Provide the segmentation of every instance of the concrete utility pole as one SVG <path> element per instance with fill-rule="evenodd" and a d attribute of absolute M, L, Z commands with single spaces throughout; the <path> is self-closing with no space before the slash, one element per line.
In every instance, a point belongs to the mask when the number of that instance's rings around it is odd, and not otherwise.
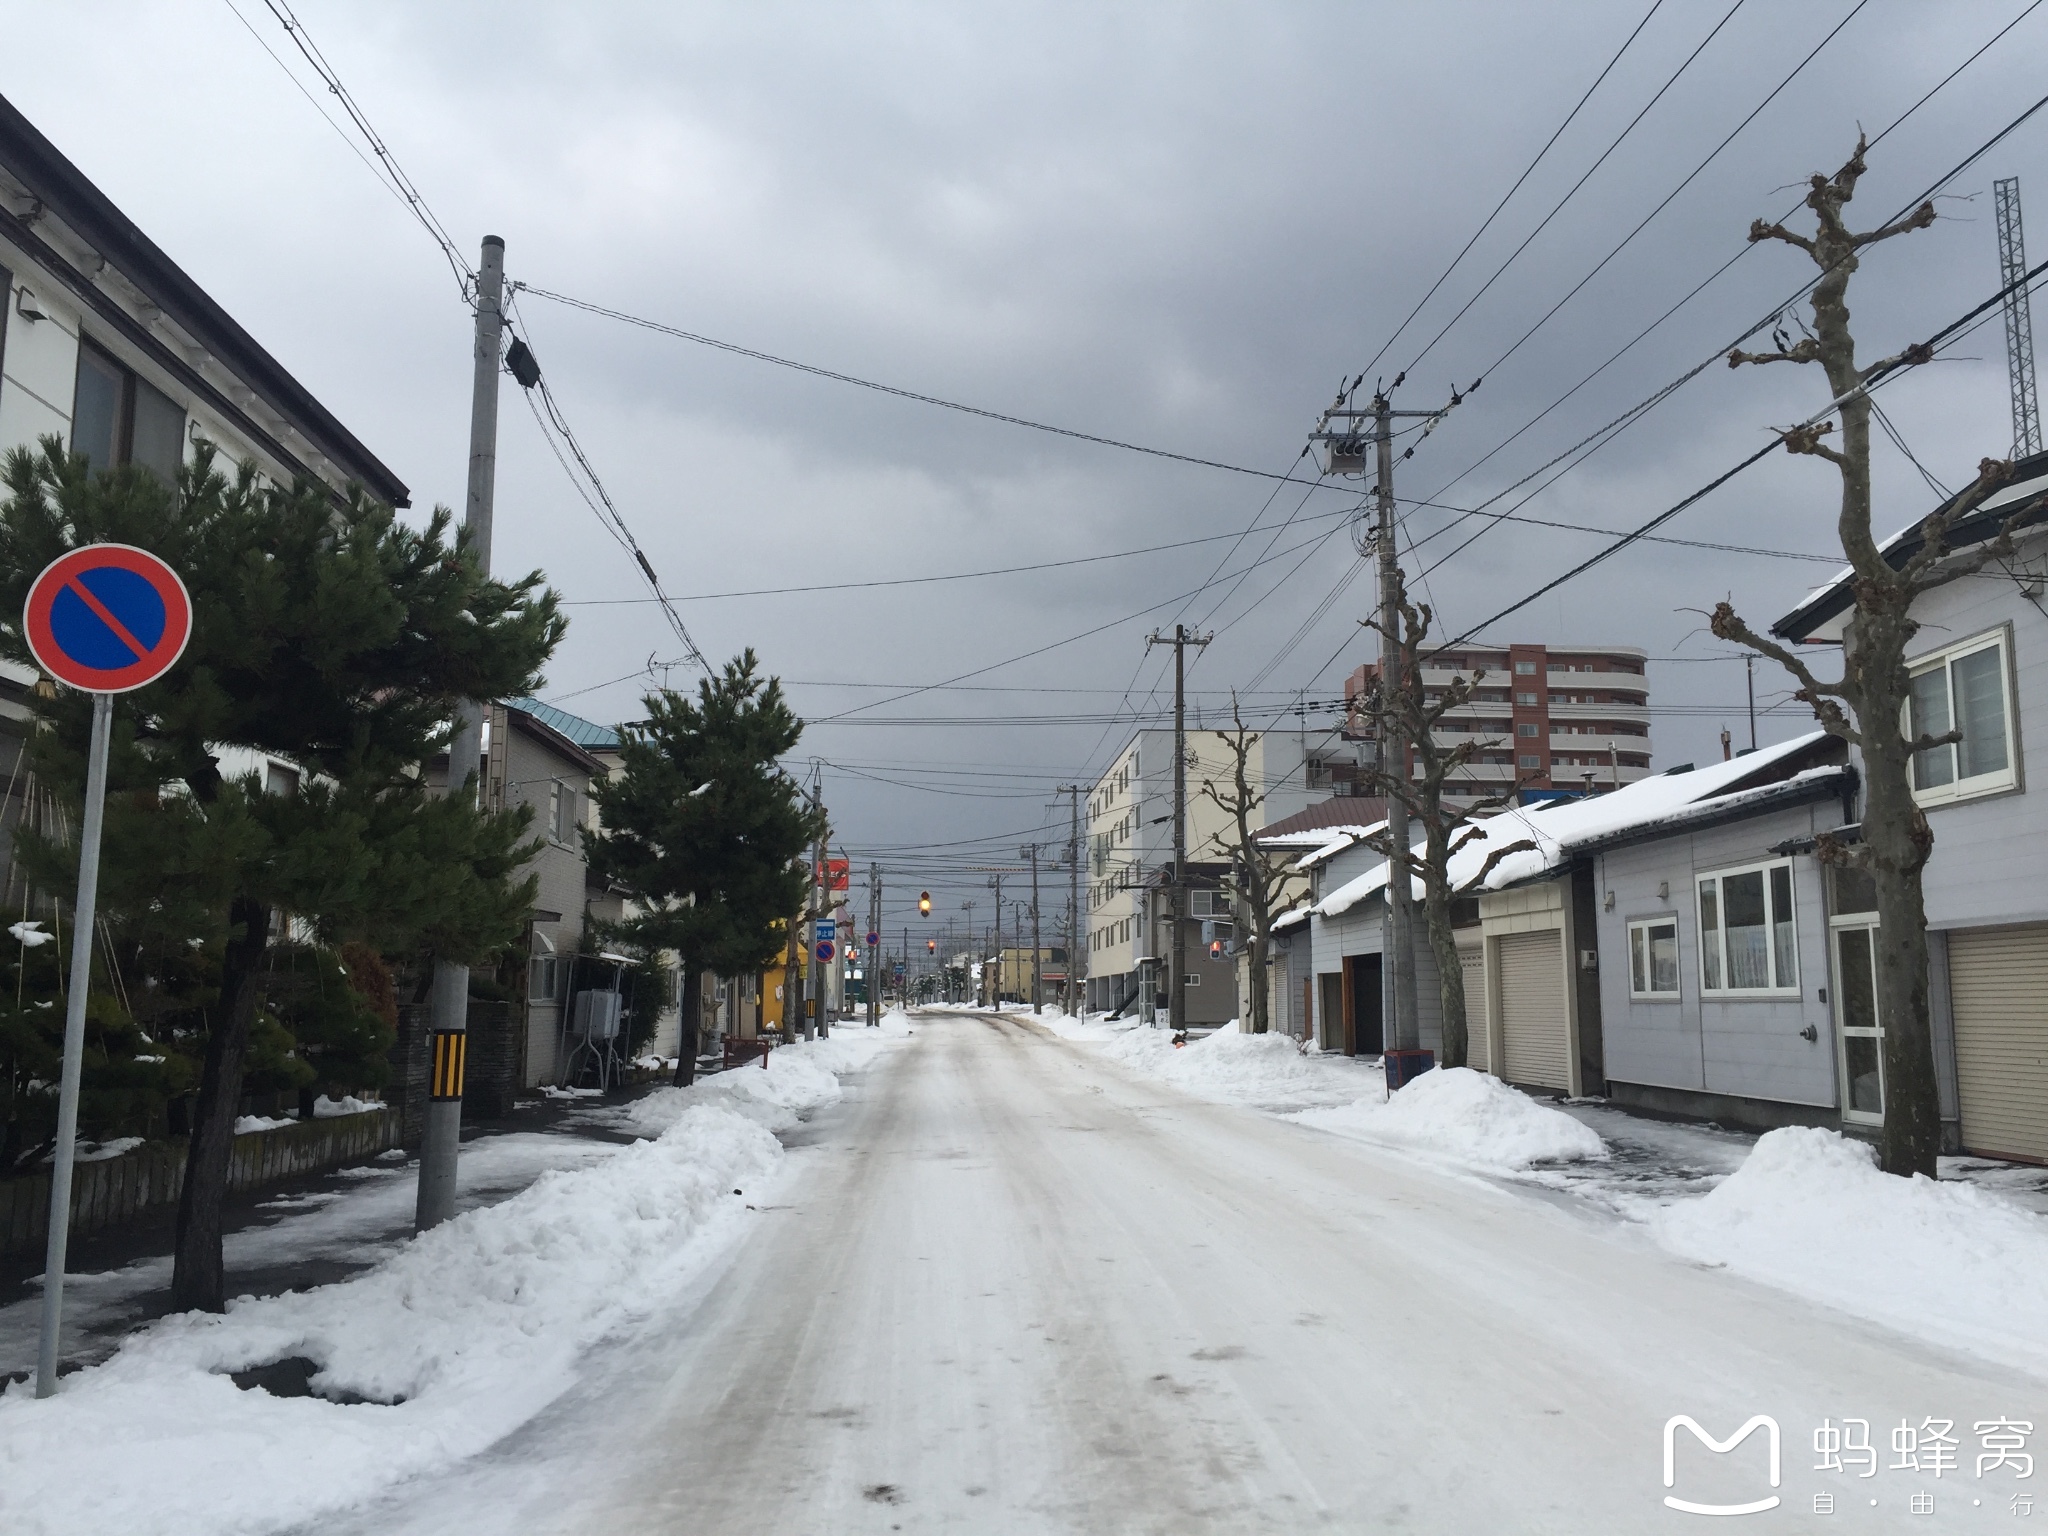
<path fill-rule="evenodd" d="M 972 923 L 972 913 L 977 903 L 971 899 L 962 901 L 962 907 L 966 915 L 963 921 L 964 934 L 963 943 L 966 949 L 970 951 L 975 946 L 974 929 Z M 971 966 L 963 969 L 960 990 L 963 994 L 970 983 L 975 983 L 977 989 L 973 1000 L 976 1005 L 980 1000 L 978 985 L 971 974 Z M 967 999 L 963 996 L 955 1000 L 964 1003 Z"/>
<path fill-rule="evenodd" d="M 430 992 L 431 1061 L 430 1086 L 416 1196 L 415 1231 L 425 1231 L 454 1216 L 469 989 L 469 966 L 436 958 Z M 504 241 L 498 236 L 483 238 L 476 287 L 471 428 L 464 530 L 480 570 L 488 576 L 491 564 L 500 361 Z M 469 700 L 459 708 L 450 746 L 447 793 L 462 794 L 472 774 L 477 779 L 474 795 L 483 790 L 482 729 L 489 701 Z"/>
<path fill-rule="evenodd" d="M 1401 575 L 1396 556 L 1390 400 L 1380 393 L 1373 400 L 1377 477 L 1377 541 L 1381 583 L 1381 669 L 1379 746 L 1382 772 L 1398 775 L 1405 787 L 1408 775 L 1407 742 L 1391 740 L 1390 723 L 1395 719 L 1399 692 L 1403 684 L 1399 643 Z M 1405 871 L 1389 871 L 1394 1011 L 1391 1042 L 1396 1048 L 1417 1049 L 1420 1042 L 1413 937 L 1412 881 Z M 1399 795 L 1386 796 L 1389 847 L 1405 853 L 1411 847 L 1406 806 Z"/>
<path fill-rule="evenodd" d="M 880 1020 L 881 952 L 879 943 L 867 946 L 865 933 L 862 937 L 866 959 L 867 1027 L 878 1028 Z M 880 938 L 882 903 L 882 880 L 879 865 L 871 863 L 870 913 L 868 932 Z"/>
<path fill-rule="evenodd" d="M 1001 939 L 1002 933 L 1002 874 L 995 874 L 989 882 L 994 894 L 994 909 L 991 942 L 993 977 L 989 1005 L 992 1011 L 999 1010 L 1001 1001 L 1002 963 Z"/>
<path fill-rule="evenodd" d="M 1082 989 L 1087 974 L 1086 957 L 1089 949 L 1078 927 L 1081 920 L 1078 893 L 1080 857 L 1079 798 L 1083 788 L 1078 785 L 1057 786 L 1055 793 L 1070 797 L 1070 834 L 1068 851 L 1069 893 L 1067 913 L 1066 1010 L 1071 1016 L 1079 1017 L 1083 1010 Z"/>
<path fill-rule="evenodd" d="M 809 964 L 809 991 L 805 1020 L 805 1040 L 813 1040 L 830 1031 L 825 1018 L 826 970 L 824 961 L 819 957 L 816 925 L 830 910 L 830 876 L 828 860 L 829 830 L 823 815 L 822 766 L 814 771 L 813 801 L 820 811 L 820 825 L 815 848 L 812 911 L 813 922 Z"/>
<path fill-rule="evenodd" d="M 1185 999 L 1186 965 L 1186 812 L 1187 808 L 1185 718 L 1185 648 L 1191 644 L 1204 649 L 1214 635 L 1196 635 L 1178 623 L 1170 640 L 1158 631 L 1148 638 L 1147 645 L 1170 644 L 1174 647 L 1175 688 L 1172 832 L 1173 836 L 1173 880 L 1169 891 L 1171 976 L 1169 995 L 1169 1024 L 1176 1036 L 1187 1028 Z"/>
<path fill-rule="evenodd" d="M 1042 993 L 1043 981 L 1042 952 L 1040 936 L 1040 898 L 1038 876 L 1038 859 L 1039 845 L 1034 843 L 1026 846 L 1024 851 L 1029 857 L 1032 886 L 1032 895 L 1030 907 L 1033 952 L 1032 969 L 1032 1007 L 1034 1015 L 1042 1013 Z"/>
<path fill-rule="evenodd" d="M 1391 408 L 1390 391 L 1377 389 L 1368 409 L 1354 409 L 1348 404 L 1363 375 L 1339 391 L 1337 402 L 1323 413 L 1321 427 L 1311 438 L 1325 443 L 1327 474 L 1365 474 L 1367 445 L 1358 423 L 1371 421 L 1377 512 L 1375 537 L 1381 583 L 1380 619 L 1381 641 L 1377 736 L 1380 774 L 1408 782 L 1407 741 L 1391 742 L 1390 729 L 1402 680 L 1398 637 L 1400 633 L 1400 575 L 1395 544 L 1392 437 L 1391 422 L 1396 417 L 1426 419 L 1421 434 L 1426 437 L 1447 412 L 1462 402 L 1463 396 L 1454 391 L 1447 405 L 1431 411 L 1397 411 Z M 1396 1049 L 1419 1046 L 1411 879 L 1394 873 L 1388 883 L 1388 920 L 1383 952 L 1383 990 L 1389 1004 L 1385 1041 Z M 1388 845 L 1405 851 L 1411 847 L 1406 810 L 1396 795 L 1387 795 Z M 1401 455 L 1405 459 L 1416 451 L 1412 443 Z M 1400 388 L 1404 374 L 1395 378 L 1392 388 Z"/>

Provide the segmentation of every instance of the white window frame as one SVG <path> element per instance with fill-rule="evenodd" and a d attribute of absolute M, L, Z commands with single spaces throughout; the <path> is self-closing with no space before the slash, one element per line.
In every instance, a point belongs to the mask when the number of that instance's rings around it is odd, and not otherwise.
<path fill-rule="evenodd" d="M 1636 986 L 1637 934 L 1668 927 L 1672 932 L 1674 948 L 1678 947 L 1679 914 L 1673 911 L 1629 921 L 1627 925 L 1630 996 L 1632 1000 L 1656 1002 L 1679 1002 L 1682 997 L 1682 963 L 1674 956 L 1674 985 L 1667 989 L 1638 990 Z M 1651 969 L 1646 939 L 1643 954 L 1643 973 L 1654 985 L 1654 973 Z"/>
<path fill-rule="evenodd" d="M 1920 806 L 1937 806 L 2013 790 L 2019 786 L 2018 735 L 2016 728 L 2018 704 L 2013 666 L 2010 626 L 2002 625 L 1907 662 L 1909 677 L 1915 680 L 1939 668 L 1946 672 L 1955 662 L 1994 648 L 1998 653 L 2006 764 L 2002 770 L 1953 779 L 1947 784 L 1923 788 L 1917 786 L 1918 756 L 1913 759 L 1914 799 Z M 1959 770 L 1958 743 L 1934 750 L 1949 752 L 1952 765 Z M 1953 729 L 1954 711 L 1954 682 L 1949 672 L 1949 715 Z M 1911 730 L 1910 702 L 1905 728 Z"/>
<path fill-rule="evenodd" d="M 1698 972 L 1702 999 L 1725 1000 L 1797 998 L 1801 995 L 1796 874 L 1792 859 L 1778 859 L 1696 873 L 1692 882 L 1694 914 L 1698 931 Z M 1728 879 L 1754 873 L 1761 874 L 1765 902 L 1767 943 L 1766 956 L 1775 982 L 1772 986 L 1739 988 L 1725 985 L 1729 973 L 1726 939 L 1727 934 L 1725 883 Z M 1781 869 L 1787 872 L 1787 893 L 1792 905 L 1792 978 L 1778 977 L 1775 938 L 1776 919 L 1771 872 Z M 1715 883 L 1716 921 L 1710 935 L 1723 984 L 1709 985 L 1707 970 L 1710 931 L 1700 908 L 1701 887 L 1710 881 Z"/>

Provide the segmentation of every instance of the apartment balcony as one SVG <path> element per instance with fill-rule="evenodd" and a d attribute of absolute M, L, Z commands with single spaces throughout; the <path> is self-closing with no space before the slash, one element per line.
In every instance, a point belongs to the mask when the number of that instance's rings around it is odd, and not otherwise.
<path fill-rule="evenodd" d="M 1549 704 L 1549 717 L 1555 721 L 1613 721 L 1650 724 L 1650 712 L 1647 704 L 1619 703 L 1560 703 L 1554 695 Z"/>
<path fill-rule="evenodd" d="M 1651 737 L 1643 735 L 1578 732 L 1567 732 L 1553 729 L 1547 743 L 1552 755 L 1561 753 L 1575 755 L 1595 753 L 1605 758 L 1610 751 L 1626 754 L 1647 755 L 1651 750 Z"/>

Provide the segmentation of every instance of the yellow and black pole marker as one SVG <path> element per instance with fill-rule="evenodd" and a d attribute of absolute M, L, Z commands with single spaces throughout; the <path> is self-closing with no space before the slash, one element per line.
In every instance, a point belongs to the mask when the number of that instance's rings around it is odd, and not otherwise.
<path fill-rule="evenodd" d="M 429 1089 L 430 1102 L 460 1101 L 463 1095 L 466 1060 L 467 1031 L 437 1031 L 433 1033 Z"/>

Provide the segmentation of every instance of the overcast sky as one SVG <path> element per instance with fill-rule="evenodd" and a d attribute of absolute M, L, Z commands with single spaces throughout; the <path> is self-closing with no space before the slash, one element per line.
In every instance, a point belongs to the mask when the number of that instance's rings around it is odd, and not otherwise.
<path fill-rule="evenodd" d="M 1338 382 L 1367 366 L 1642 20 L 1651 0 L 1560 5 L 556 5 L 297 0 L 297 13 L 466 254 L 497 232 L 514 278 L 738 344 L 987 409 L 1268 472 L 1288 470 Z M 1341 512 L 1356 500 L 975 419 L 651 334 L 528 296 L 519 314 L 566 414 L 710 657 L 752 646 L 789 683 L 852 854 L 991 834 L 1001 854 L 1042 824 L 1065 832 L 1050 786 L 1093 776 L 1171 687 L 1145 633 L 1180 618 L 1217 632 L 1190 675 L 1207 719 L 1247 686 L 1258 704 L 1328 703 L 1371 646 L 1355 625 L 1368 594 Z M 1730 341 L 1805 281 L 1807 258 L 1781 245 L 1756 248 L 1537 426 L 1500 444 L 1740 250 L 1751 218 L 1790 212 L 1803 178 L 1894 121 L 2026 6 L 1907 0 L 1664 0 L 1589 102 L 1376 371 L 1405 368 L 1699 48 L 1698 54 L 1557 216 L 1414 369 L 1397 403 L 1417 409 L 1486 381 L 1399 469 L 1402 496 L 1465 508 L 1500 491 Z M 12 16 L 0 89 L 410 485 L 417 506 L 462 503 L 470 321 L 436 248 L 299 87 L 339 115 L 298 59 L 262 0 L 69 4 Z M 1829 570 L 1809 561 L 1648 543 L 1487 631 L 1494 640 L 1633 643 L 1653 656 L 1656 766 L 1717 756 L 1724 723 L 1746 742 L 1742 665 L 1724 656 L 1693 611 L 1725 596 L 1768 623 Z M 600 722 L 633 717 L 647 672 L 680 654 L 627 559 L 578 498 L 507 380 L 495 536 L 499 571 L 544 568 L 574 617 L 545 696 Z M 1610 529 L 1639 523 L 1825 400 L 1817 370 L 1712 368 L 1525 506 L 1526 515 Z M 1870 254 L 1850 296 L 1866 358 L 1927 334 L 1998 288 L 1990 183 L 2019 174 L 2048 232 L 2047 111 L 1955 178 L 1938 226 Z M 1875 224 L 1937 179 L 2041 94 L 2048 10 L 2029 17 L 1876 147 L 1856 211 Z M 1997 322 L 1882 397 L 1925 469 L 1953 487 L 2011 442 Z M 1674 537 L 1813 555 L 1833 550 L 1833 470 L 1774 456 L 1669 525 Z M 1598 536 L 1502 523 L 1419 583 L 1452 630 L 1479 621 L 1596 550 Z M 933 585 L 720 599 L 709 593 L 986 570 L 1162 546 L 1166 553 Z M 1853 9 L 1827 46 L 1613 260 L 1496 370 L 1498 357 L 1666 198 Z M 1881 525 L 1925 511 L 1934 492 L 1888 443 L 1876 462 Z M 1478 524 L 1406 507 L 1411 572 L 1451 553 Z M 1809 726 L 1784 713 L 1760 723 L 1766 743 Z M 893 696 L 979 670 L 966 686 Z"/>

